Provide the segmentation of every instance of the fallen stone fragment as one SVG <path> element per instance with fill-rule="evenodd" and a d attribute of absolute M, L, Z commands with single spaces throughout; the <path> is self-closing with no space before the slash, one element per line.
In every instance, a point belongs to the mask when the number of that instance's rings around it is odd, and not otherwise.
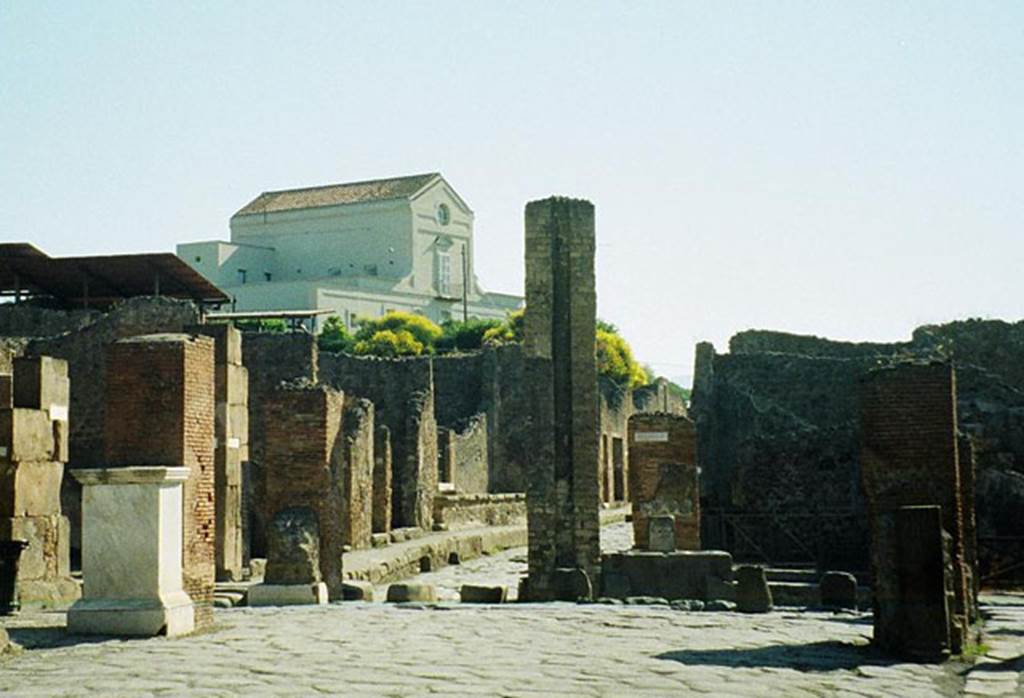
<path fill-rule="evenodd" d="M 719 599 L 714 599 L 707 602 L 704 606 L 704 610 L 710 612 L 730 612 L 736 610 L 736 604 L 727 600 Z"/>
<path fill-rule="evenodd" d="M 389 602 L 437 602 L 436 590 L 433 586 L 428 584 L 408 583 L 399 583 L 397 584 L 392 584 L 388 587 L 386 599 Z"/>
<path fill-rule="evenodd" d="M 740 565 L 736 571 L 737 582 L 736 591 L 736 609 L 741 612 L 750 613 L 763 613 L 771 611 L 773 607 L 773 602 L 764 567 L 756 565 Z"/>
<path fill-rule="evenodd" d="M 662 597 L 643 596 L 630 596 L 625 599 L 625 605 L 659 605 L 668 606 L 670 601 Z"/>
<path fill-rule="evenodd" d="M 342 589 L 343 600 L 348 601 L 374 601 L 374 590 L 373 585 L 369 582 L 361 580 L 348 580 L 343 584 Z"/>
<path fill-rule="evenodd" d="M 507 587 L 501 586 L 463 585 L 460 589 L 460 598 L 463 603 L 504 603 L 507 598 Z"/>
<path fill-rule="evenodd" d="M 841 610 L 850 609 L 857 610 L 857 579 L 851 574 L 843 572 L 829 571 L 822 576 L 819 587 L 821 598 L 821 603 L 825 608 Z"/>

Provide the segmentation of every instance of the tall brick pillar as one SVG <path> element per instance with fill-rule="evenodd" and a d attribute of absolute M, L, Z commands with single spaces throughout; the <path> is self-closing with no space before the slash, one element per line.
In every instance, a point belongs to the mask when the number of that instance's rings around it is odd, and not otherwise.
<path fill-rule="evenodd" d="M 533 397 L 535 449 L 528 460 L 527 493 L 529 552 L 528 597 L 538 601 L 579 592 L 559 588 L 567 570 L 582 570 L 596 585 L 600 566 L 599 521 L 600 494 L 598 440 L 598 407 L 595 350 L 596 292 L 594 206 L 587 201 L 556 197 L 527 203 L 525 217 L 526 279 L 525 352 L 528 378 Z"/>
<path fill-rule="evenodd" d="M 215 343 L 215 463 L 214 480 L 215 502 L 215 554 L 217 579 L 224 581 L 241 581 L 243 572 L 242 464 L 249 460 L 249 419 L 248 404 L 249 378 L 247 370 L 242 364 L 242 334 L 234 326 L 223 324 L 190 326 L 187 331 L 213 338 Z"/>
<path fill-rule="evenodd" d="M 279 511 L 295 507 L 308 507 L 316 514 L 319 532 L 319 565 L 331 599 L 342 599 L 342 550 L 344 543 L 343 519 L 345 488 L 345 460 L 347 452 L 344 433 L 345 394 L 329 387 L 306 384 L 285 384 L 267 396 L 263 411 L 266 420 L 263 429 L 265 441 L 263 518 L 271 522 Z"/>
<path fill-rule="evenodd" d="M 105 418 L 105 453 L 108 466 L 153 466 L 186 467 L 190 470 L 183 489 L 183 551 L 182 566 L 184 589 L 195 603 L 195 625 L 199 629 L 212 623 L 212 605 L 215 577 L 215 529 L 214 462 L 215 384 L 214 341 L 208 337 L 179 334 L 154 334 L 122 339 L 108 347 L 106 359 L 107 383 Z"/>
<path fill-rule="evenodd" d="M 956 390 L 953 368 L 945 362 L 905 363 L 870 371 L 860 383 L 860 429 L 862 478 L 871 526 L 875 603 L 875 643 L 894 652 L 938 656 L 945 652 L 959 653 L 967 634 L 968 580 L 965 564 L 962 488 L 957 438 Z M 907 551 L 909 537 L 900 532 L 898 511 L 903 507 L 939 506 L 942 530 L 951 538 L 948 587 L 951 599 L 933 599 L 932 608 L 950 608 L 949 647 L 926 652 L 917 639 L 907 634 L 917 621 L 907 616 L 921 612 L 923 591 L 917 588 L 918 578 L 903 574 L 908 559 L 921 551 Z M 928 590 L 943 589 L 943 584 L 929 584 Z"/>

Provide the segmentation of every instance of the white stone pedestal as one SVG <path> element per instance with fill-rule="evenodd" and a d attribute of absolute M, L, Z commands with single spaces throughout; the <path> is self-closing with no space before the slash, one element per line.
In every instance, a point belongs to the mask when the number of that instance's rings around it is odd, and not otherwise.
<path fill-rule="evenodd" d="M 82 567 L 84 583 L 83 597 L 69 609 L 67 619 L 68 633 L 141 636 L 186 634 L 194 630 L 194 609 L 192 601 L 183 589 L 182 565 L 183 543 L 182 486 L 190 470 L 184 467 L 140 466 L 68 471 L 82 484 Z"/>
<path fill-rule="evenodd" d="M 328 600 L 328 592 L 325 582 L 311 584 L 290 585 L 258 584 L 250 587 L 247 596 L 247 606 L 317 605 L 326 604 Z"/>

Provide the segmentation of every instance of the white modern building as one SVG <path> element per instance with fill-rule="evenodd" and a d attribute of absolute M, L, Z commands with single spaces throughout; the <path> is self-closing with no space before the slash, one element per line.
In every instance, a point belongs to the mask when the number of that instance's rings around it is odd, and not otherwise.
<path fill-rule="evenodd" d="M 500 318 L 523 305 L 523 297 L 483 291 L 473 272 L 473 212 L 439 173 L 280 191 L 264 192 L 237 212 L 230 220 L 230 239 L 178 244 L 177 255 L 231 297 L 235 311 L 332 310 L 352 328 L 358 318 L 376 317 L 394 309 L 420 313 L 439 323 L 449 319 L 476 318 Z"/>

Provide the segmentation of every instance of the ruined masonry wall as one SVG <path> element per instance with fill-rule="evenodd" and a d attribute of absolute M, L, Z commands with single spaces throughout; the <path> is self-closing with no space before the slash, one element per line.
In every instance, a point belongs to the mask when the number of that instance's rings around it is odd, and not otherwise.
<path fill-rule="evenodd" d="M 190 470 L 183 489 L 183 572 L 184 588 L 194 602 L 197 628 L 212 625 L 212 606 L 215 577 L 215 526 L 214 459 L 215 406 L 214 389 L 214 343 L 212 339 L 181 334 L 159 334 L 129 338 L 110 345 L 106 358 L 107 376 L 105 434 L 105 464 L 110 467 L 149 465 L 185 466 Z"/>

